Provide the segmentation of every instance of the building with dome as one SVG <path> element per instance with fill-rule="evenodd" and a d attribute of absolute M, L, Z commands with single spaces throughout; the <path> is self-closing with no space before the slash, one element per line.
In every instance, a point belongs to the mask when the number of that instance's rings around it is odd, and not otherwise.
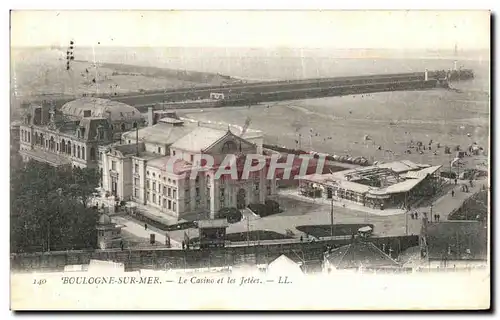
<path fill-rule="evenodd" d="M 145 121 L 140 112 L 135 107 L 119 102 L 106 99 L 91 97 L 85 97 L 68 102 L 61 107 L 61 113 L 69 119 L 79 119 L 88 117 L 99 118 L 104 118 L 109 120 L 113 134 L 113 141 L 119 141 L 122 133 L 144 125 Z"/>
<path fill-rule="evenodd" d="M 20 153 L 25 161 L 31 159 L 41 162 L 49 163 L 54 166 L 69 165 L 76 167 L 98 167 L 99 146 L 108 145 L 120 139 L 122 133 L 136 127 L 144 126 L 144 120 L 139 111 L 135 108 L 119 102 L 96 98 L 82 98 L 66 103 L 59 111 L 54 107 L 46 105 L 34 105 L 30 106 L 24 116 L 23 122 L 19 126 Z"/>

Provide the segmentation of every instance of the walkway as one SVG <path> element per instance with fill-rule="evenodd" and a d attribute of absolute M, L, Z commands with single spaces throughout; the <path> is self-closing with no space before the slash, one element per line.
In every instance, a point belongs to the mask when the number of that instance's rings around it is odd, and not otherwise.
<path fill-rule="evenodd" d="M 125 226 L 124 230 L 138 237 L 150 240 L 150 234 L 155 234 L 155 240 L 165 246 L 166 240 L 166 232 L 162 231 L 148 225 L 148 229 L 146 230 L 143 223 L 139 223 L 125 216 L 113 216 L 112 218 L 115 223 L 120 224 Z M 170 241 L 172 248 L 181 248 L 181 243 L 171 238 Z"/>
<path fill-rule="evenodd" d="M 448 220 L 448 215 L 455 210 L 461 207 L 464 202 L 482 189 L 483 186 L 489 187 L 487 180 L 479 180 L 473 181 L 474 186 L 470 188 L 469 181 L 459 180 L 448 192 L 434 203 L 432 207 L 433 214 L 440 214 L 443 220 Z M 468 193 L 461 191 L 461 185 L 464 184 L 469 185 L 469 191 Z M 417 209 L 424 212 L 430 212 L 430 206 L 426 206 L 420 207 Z M 453 198 L 451 194 L 451 190 L 456 191 Z"/>

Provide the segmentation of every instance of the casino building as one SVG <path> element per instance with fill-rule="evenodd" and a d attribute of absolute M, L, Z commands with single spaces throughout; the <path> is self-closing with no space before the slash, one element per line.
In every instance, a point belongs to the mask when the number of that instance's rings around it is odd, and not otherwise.
<path fill-rule="evenodd" d="M 144 120 L 139 111 L 134 107 L 121 103 L 104 99 L 94 98 L 82 98 L 67 103 L 59 110 L 47 105 L 31 105 L 24 116 L 23 122 L 19 126 L 19 152 L 25 161 L 31 159 L 41 162 L 49 163 L 54 166 L 69 165 L 76 167 L 96 167 L 98 163 L 98 150 L 99 146 L 110 144 L 120 139 L 121 133 L 144 125 Z"/>
<path fill-rule="evenodd" d="M 249 203 L 261 203 L 276 193 L 276 179 L 266 179 L 268 166 L 251 174 L 249 179 L 240 179 L 246 154 L 262 154 L 263 135 L 261 131 L 248 130 L 235 126 L 223 127 L 217 124 L 192 122 L 179 118 L 174 112 L 155 112 L 150 110 L 148 115 L 150 126 L 122 134 L 122 143 L 99 146 L 99 164 L 103 173 L 103 189 L 121 201 L 131 201 L 154 211 L 181 218 L 186 215 L 210 212 L 211 219 L 223 207 L 245 208 Z M 215 174 L 221 162 L 227 154 L 236 154 L 238 159 L 237 163 L 240 176 L 236 180 L 226 176 L 217 178 Z M 197 154 L 207 154 L 215 159 L 214 166 L 199 172 L 191 180 L 192 169 L 202 164 L 194 162 Z M 174 157 L 178 158 L 172 169 L 168 169 L 167 164 Z"/>

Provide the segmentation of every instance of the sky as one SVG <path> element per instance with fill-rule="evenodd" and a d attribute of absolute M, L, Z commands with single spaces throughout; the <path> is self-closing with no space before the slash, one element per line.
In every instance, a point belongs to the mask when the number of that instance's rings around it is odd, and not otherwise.
<path fill-rule="evenodd" d="M 455 43 L 461 50 L 480 49 L 488 49 L 490 45 L 490 15 L 488 11 L 11 11 L 11 46 L 67 46 L 70 40 L 74 40 L 76 46 L 139 46 L 166 47 L 279 47 L 302 48 L 361 48 L 453 50 Z"/>

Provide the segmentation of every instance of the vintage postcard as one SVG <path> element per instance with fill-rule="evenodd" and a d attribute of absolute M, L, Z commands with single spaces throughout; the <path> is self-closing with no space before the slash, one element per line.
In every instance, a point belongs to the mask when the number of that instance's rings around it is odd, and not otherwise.
<path fill-rule="evenodd" d="M 11 310 L 481 310 L 490 309 L 490 11 L 15 11 L 11 11 L 10 164 L 10 222 Z"/>

